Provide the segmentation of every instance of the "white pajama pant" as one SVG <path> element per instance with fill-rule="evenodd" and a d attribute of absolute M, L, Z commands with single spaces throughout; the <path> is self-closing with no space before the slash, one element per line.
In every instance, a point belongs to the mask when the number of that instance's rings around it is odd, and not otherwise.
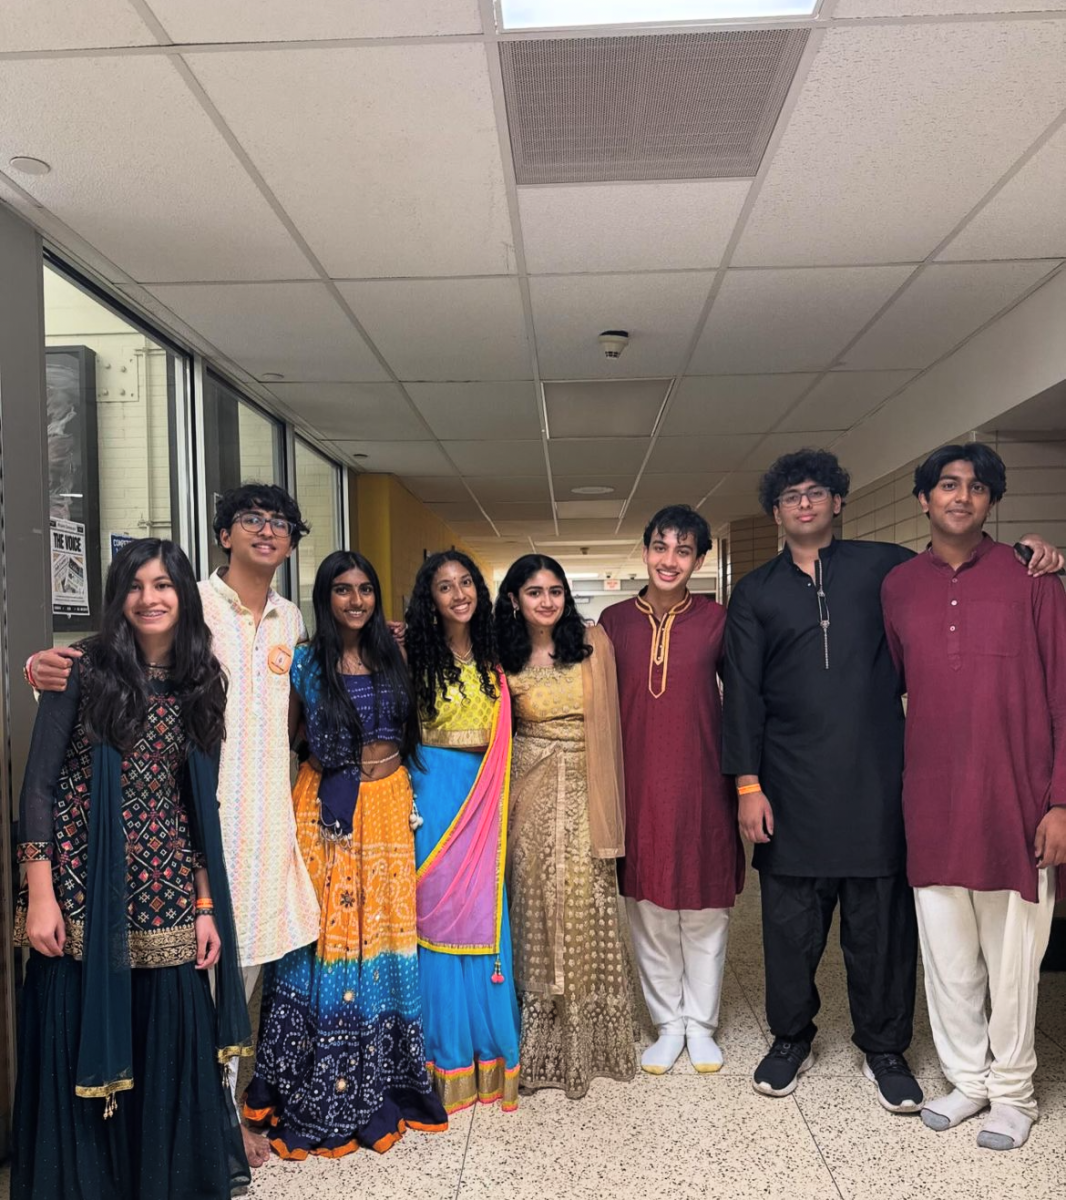
<path fill-rule="evenodd" d="M 1032 1078 L 1036 1067 L 1035 1028 L 1040 964 L 1048 944 L 1055 900 L 1054 868 L 1039 871 L 1037 903 L 1025 901 L 1014 891 L 975 891 L 957 887 L 927 887 L 914 889 L 930 1024 L 944 1075 L 955 1088 L 974 1101 L 1014 1106 L 1034 1119 L 1038 1116 Z"/>
<path fill-rule="evenodd" d="M 671 910 L 627 897 L 626 903 L 636 960 L 649 1013 L 660 1034 L 714 1034 L 718 1026 L 721 991 L 728 935 L 729 909 Z"/>
<path fill-rule="evenodd" d="M 263 968 L 262 964 L 242 968 L 241 973 L 243 978 L 246 1002 L 250 1001 Z M 236 1109 L 239 1117 L 241 1109 L 237 1099 L 237 1087 L 240 1058 L 231 1058 L 226 1065 L 227 1078 Z"/>

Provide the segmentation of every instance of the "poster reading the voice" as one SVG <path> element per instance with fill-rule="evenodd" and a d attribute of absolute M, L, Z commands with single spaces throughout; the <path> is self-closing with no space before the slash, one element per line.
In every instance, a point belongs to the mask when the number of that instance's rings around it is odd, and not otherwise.
<path fill-rule="evenodd" d="M 55 615 L 88 617 L 90 613 L 86 550 L 86 528 L 83 523 L 52 517 L 50 521 L 52 576 L 52 610 Z"/>

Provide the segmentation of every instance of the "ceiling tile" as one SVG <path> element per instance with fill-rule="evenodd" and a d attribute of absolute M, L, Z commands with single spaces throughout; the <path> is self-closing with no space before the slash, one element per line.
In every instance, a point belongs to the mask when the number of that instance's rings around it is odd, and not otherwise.
<path fill-rule="evenodd" d="M 91 5 L 79 0 L 5 0 L 0 7 L 0 51 L 22 51 L 155 45 L 157 40 L 126 0 L 94 0 Z"/>
<path fill-rule="evenodd" d="M 534 521 L 551 521 L 551 504 L 546 498 L 543 502 L 490 503 L 485 506 L 488 513 L 494 522 L 500 521 L 506 523 L 509 528 L 513 528 L 515 522 Z"/>
<path fill-rule="evenodd" d="M 497 440 L 488 449 L 484 442 L 473 440 L 449 440 L 442 443 L 462 474 L 469 477 L 492 477 L 504 473 L 527 476 L 532 476 L 544 471 L 545 464 L 542 440 Z"/>
<path fill-rule="evenodd" d="M 834 18 L 884 17 L 922 15 L 988 14 L 1022 12 L 1059 11 L 1066 9 L 1066 0 L 839 0 L 833 12 Z"/>
<path fill-rule="evenodd" d="M 54 170 L 46 176 L 18 176 L 19 186 L 139 282 L 312 277 L 311 267 L 166 56 L 126 56 L 4 61 L 0 77 L 0 142 L 9 154 L 29 154 L 49 162 Z"/>
<path fill-rule="evenodd" d="M 521 476 L 477 477 L 470 480 L 470 484 L 480 501 L 484 503 L 538 502 L 550 499 L 547 475 L 542 458 L 541 463 L 542 471 L 540 475 Z"/>
<path fill-rule="evenodd" d="M 514 271 L 512 240 L 485 48 L 480 42 L 231 53 L 189 54 L 187 61 L 331 276 L 345 278 L 500 274 Z"/>
<path fill-rule="evenodd" d="M 440 477 L 451 473 L 451 465 L 436 442 L 390 441 L 362 441 L 335 439 L 337 445 L 347 454 L 365 454 L 365 459 L 360 460 L 360 465 L 365 472 L 402 476 L 425 476 Z"/>
<path fill-rule="evenodd" d="M 548 444 L 553 475 L 557 473 L 571 475 L 586 470 L 591 474 L 602 474 L 635 471 L 639 468 L 647 452 L 649 441 L 645 438 L 613 438 L 564 440 L 552 438 Z"/>
<path fill-rule="evenodd" d="M 514 538 L 525 542 L 524 548 L 519 548 L 513 557 L 517 557 L 519 553 L 529 552 L 528 539 L 554 536 L 554 522 L 550 519 L 542 521 L 526 522 L 502 520 L 495 522 L 497 529 L 504 538 Z"/>
<path fill-rule="evenodd" d="M 414 496 L 426 503 L 443 503 L 469 501 L 470 494 L 462 479 L 457 476 L 412 476 L 403 478 L 401 482 Z"/>
<path fill-rule="evenodd" d="M 768 172 L 733 261 L 738 265 L 783 265 L 918 261 L 927 256 L 1066 106 L 1066 22 L 1032 20 L 830 28 L 817 55 Z"/>
<path fill-rule="evenodd" d="M 503 381 L 499 382 L 446 382 L 426 383 L 408 382 L 405 386 L 412 399 L 439 438 L 472 440 L 538 438 L 540 434 L 536 388 L 531 381 Z"/>
<path fill-rule="evenodd" d="M 825 376 L 812 391 L 781 423 L 780 430 L 846 429 L 857 423 L 883 400 L 913 378 L 916 372 L 912 370 L 891 370 L 887 371 L 834 371 Z"/>
<path fill-rule="evenodd" d="M 772 433 L 766 436 L 758 447 L 751 452 L 744 464 L 749 468 L 760 468 L 764 470 L 780 456 L 803 448 L 828 449 L 832 442 L 844 431 L 810 431 L 785 431 Z"/>
<path fill-rule="evenodd" d="M 729 271 L 719 292 L 689 368 L 694 375 L 807 371 L 828 368 L 846 345 L 911 273 L 911 268 L 884 266 L 752 271 Z"/>
<path fill-rule="evenodd" d="M 559 501 L 556 505 L 557 516 L 561 519 L 617 519 L 621 514 L 624 499 L 616 500 L 577 500 Z"/>
<path fill-rule="evenodd" d="M 817 378 L 815 374 L 689 376 L 682 380 L 675 394 L 661 431 L 665 437 L 719 433 L 760 433 L 770 430 L 784 413 Z"/>
<path fill-rule="evenodd" d="M 938 255 L 940 261 L 962 259 L 1027 258 L 1066 256 L 1066 165 L 1066 127 L 1062 127 Z"/>
<path fill-rule="evenodd" d="M 424 426 L 412 411 L 399 386 L 393 384 L 315 383 L 270 383 L 269 390 L 292 411 L 312 426 L 325 438 L 367 438 L 397 440 L 425 440 L 428 435 Z"/>
<path fill-rule="evenodd" d="M 671 380 L 635 380 L 545 383 L 544 388 L 549 430 L 552 438 L 619 436 L 650 437 Z"/>
<path fill-rule="evenodd" d="M 626 496 L 632 488 L 635 477 L 635 472 L 604 474 L 595 474 L 590 471 L 586 472 L 578 472 L 573 474 L 553 472 L 553 483 L 557 499 L 570 499 L 573 488 L 592 486 L 601 486 L 611 488 L 615 493 Z"/>
<path fill-rule="evenodd" d="M 370 282 L 342 282 L 337 285 L 369 334 L 400 379 L 413 381 L 520 380 L 532 371 L 518 281 L 510 278 L 487 279 L 403 280 L 378 280 Z"/>
<path fill-rule="evenodd" d="M 718 267 L 751 183 L 732 180 L 525 187 L 519 189 L 519 203 L 527 265 L 530 273 L 559 273 L 681 270 Z"/>
<path fill-rule="evenodd" d="M 681 369 L 713 278 L 712 272 L 531 278 L 530 285 L 538 359 L 543 378 L 628 378 L 675 374 Z M 610 329 L 628 330 L 631 340 L 620 360 L 606 360 L 597 342 L 598 333 Z"/>
<path fill-rule="evenodd" d="M 846 363 L 849 369 L 894 369 L 927 367 L 996 315 L 1048 273 L 1052 264 L 1041 261 L 935 265 L 925 268 L 848 353 Z"/>
<path fill-rule="evenodd" d="M 647 516 L 650 520 L 652 506 L 661 507 L 671 503 L 682 503 L 695 504 L 726 476 L 721 472 L 696 472 L 643 473 L 628 512 L 632 513 L 637 509 L 648 510 Z"/>
<path fill-rule="evenodd" d="M 726 498 L 733 500 L 739 499 L 743 500 L 756 499 L 759 485 L 763 472 L 754 470 L 736 470 L 729 473 L 721 483 L 714 489 L 714 496 L 720 500 Z"/>
<path fill-rule="evenodd" d="M 432 512 L 451 526 L 455 522 L 470 522 L 483 521 L 481 509 L 474 501 L 469 498 L 465 501 L 451 502 L 436 502 L 429 505 Z"/>
<path fill-rule="evenodd" d="M 258 0 L 254 2 L 218 4 L 216 0 L 150 0 L 153 11 L 176 43 L 200 43 L 242 41 L 255 42 L 388 37 L 474 33 L 482 30 L 477 0 L 346 0 L 316 0 L 312 3 L 295 4 L 290 0 Z"/>
<path fill-rule="evenodd" d="M 323 283 L 305 283 L 220 285 L 216 284 L 156 285 L 150 291 L 225 354 L 255 376 L 278 371 L 288 381 L 375 381 L 387 379 L 385 372 Z"/>
<path fill-rule="evenodd" d="M 653 474 L 680 472 L 711 472 L 728 471 L 739 465 L 759 440 L 759 435 L 731 435 L 687 437 L 660 437 L 656 442 L 647 466 L 648 471 Z"/>

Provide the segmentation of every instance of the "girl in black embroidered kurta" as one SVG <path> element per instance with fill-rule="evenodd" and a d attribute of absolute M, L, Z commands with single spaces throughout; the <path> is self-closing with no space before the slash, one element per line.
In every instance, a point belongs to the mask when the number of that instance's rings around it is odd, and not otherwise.
<path fill-rule="evenodd" d="M 85 643 L 66 692 L 42 695 L 21 800 L 18 857 L 27 867 L 16 916 L 16 938 L 32 948 L 21 1003 L 11 1196 L 20 1200 L 225 1199 L 250 1178 L 235 1112 L 219 1064 L 250 1049 L 218 822 L 212 760 L 222 734 L 224 688 L 203 619 L 193 572 L 174 544 L 146 538 L 122 549 L 109 571 L 101 635 Z M 217 964 L 217 1007 L 204 969 Z"/>

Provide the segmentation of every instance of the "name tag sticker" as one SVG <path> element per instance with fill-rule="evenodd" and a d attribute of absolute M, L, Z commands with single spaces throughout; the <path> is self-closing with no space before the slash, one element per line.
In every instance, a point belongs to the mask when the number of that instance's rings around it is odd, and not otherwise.
<path fill-rule="evenodd" d="M 271 646 L 267 655 L 267 664 L 271 672 L 278 675 L 288 674 L 293 658 L 293 651 L 289 646 L 282 644 Z"/>

